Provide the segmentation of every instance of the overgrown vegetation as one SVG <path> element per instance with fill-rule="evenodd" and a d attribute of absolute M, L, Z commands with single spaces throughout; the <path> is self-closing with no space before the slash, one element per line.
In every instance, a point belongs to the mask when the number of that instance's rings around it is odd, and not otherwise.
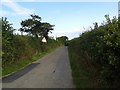
<path fill-rule="evenodd" d="M 0 18 L 0 77 L 2 74 L 2 20 Z"/>
<path fill-rule="evenodd" d="M 81 34 L 79 38 L 74 39 L 70 41 L 69 42 L 69 53 L 71 61 L 71 65 L 72 67 L 74 80 L 76 84 L 77 87 L 116 87 L 120 87 L 120 54 L 119 56 L 120 50 L 120 31 L 119 22 L 120 22 L 115 16 L 111 21 L 108 15 L 105 15 L 106 19 L 106 23 L 102 23 L 101 27 L 100 25 L 99 27 L 97 23 L 93 24 L 95 25 L 94 29 L 92 29 Z M 85 85 L 85 83 L 89 84 L 86 86 L 82 86 L 83 84 Z"/>
<path fill-rule="evenodd" d="M 25 30 L 29 30 L 33 33 L 30 33 L 34 35 L 27 36 L 29 35 L 14 35 L 13 32 L 15 29 L 13 29 L 12 24 L 9 23 L 9 21 L 7 21 L 7 18 L 2 18 L 0 22 L 2 23 L 2 64 L 3 76 L 15 71 L 34 61 L 38 59 L 37 57 L 39 57 L 39 58 L 45 54 L 49 52 L 55 48 L 60 46 L 61 44 L 61 43 L 55 40 L 48 37 L 48 33 L 50 29 L 51 27 L 48 28 L 48 23 L 44 25 L 44 27 L 42 26 L 42 32 L 46 31 L 44 33 L 39 36 L 38 33 L 36 34 L 32 32 L 36 32 L 38 28 L 39 30 L 40 32 L 41 28 L 41 27 L 37 27 L 37 28 L 33 29 L 33 26 L 35 26 L 35 24 L 33 25 L 30 24 L 34 22 L 32 21 L 24 23 L 24 28 Z M 43 37 L 47 36 L 45 37 L 47 37 L 47 43 L 45 43 L 41 42 Z M 36 18 L 37 16 L 35 15 L 34 17 Z M 37 35 L 38 35 L 37 37 L 33 37 Z M 30 28 L 31 26 L 31 30 Z M 45 30 L 49 30 L 47 31 Z"/>
<path fill-rule="evenodd" d="M 56 40 L 60 42 L 66 46 L 67 46 L 68 37 L 66 36 L 60 36 L 62 37 L 57 37 Z"/>

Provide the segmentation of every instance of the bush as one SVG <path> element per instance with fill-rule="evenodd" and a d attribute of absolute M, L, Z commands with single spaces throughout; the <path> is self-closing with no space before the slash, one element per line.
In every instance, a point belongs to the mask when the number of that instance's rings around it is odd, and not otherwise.
<path fill-rule="evenodd" d="M 107 15 L 105 16 L 107 21 L 106 24 L 99 27 L 95 28 L 90 31 L 85 32 L 81 34 L 79 38 L 74 39 L 70 41 L 69 42 L 70 45 L 69 48 L 74 48 L 74 50 L 76 50 L 79 55 L 85 57 L 83 58 L 87 58 L 87 62 L 93 65 L 97 68 L 99 75 L 100 73 L 100 78 L 110 86 L 114 87 L 114 86 L 118 87 L 120 85 L 119 81 L 120 83 L 120 54 L 119 56 L 120 50 L 120 30 L 118 20 L 114 17 L 111 21 Z"/>
<path fill-rule="evenodd" d="M 57 41 L 53 39 L 48 38 L 50 39 L 46 40 L 48 41 L 47 43 L 43 43 L 41 42 L 41 38 L 36 38 L 31 36 L 15 35 L 13 33 L 14 30 L 10 23 L 8 22 L 6 17 L 5 20 L 3 17 L 0 22 L 0 26 L 2 22 L 2 63 L 3 69 L 8 65 L 16 64 L 17 62 L 27 59 L 31 60 L 33 56 L 37 55 L 39 53 L 46 52 L 51 49 L 60 46 L 60 43 Z"/>
<path fill-rule="evenodd" d="M 55 40 L 51 39 L 50 40 L 49 38 L 47 43 L 43 43 L 42 45 L 41 40 L 41 38 L 37 38 L 28 36 L 14 35 L 13 34 L 13 38 L 7 46 L 5 46 L 5 42 L 3 40 L 3 54 L 4 52 L 3 57 L 3 66 L 8 65 L 6 64 L 11 64 L 15 63 L 20 60 L 27 59 L 25 58 L 30 59 L 31 59 L 31 58 L 39 53 L 45 52 L 51 49 L 59 46 L 61 44 Z"/>

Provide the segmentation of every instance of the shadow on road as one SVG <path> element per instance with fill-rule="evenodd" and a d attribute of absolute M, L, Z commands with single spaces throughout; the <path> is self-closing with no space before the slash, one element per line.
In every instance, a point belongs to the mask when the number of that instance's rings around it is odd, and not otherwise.
<path fill-rule="evenodd" d="M 5 77 L 2 79 L 2 83 L 8 83 L 12 82 L 17 79 L 19 78 L 30 71 L 38 65 L 41 63 L 33 63 L 29 65 L 23 69 L 17 72 L 16 72 L 9 76 Z"/>

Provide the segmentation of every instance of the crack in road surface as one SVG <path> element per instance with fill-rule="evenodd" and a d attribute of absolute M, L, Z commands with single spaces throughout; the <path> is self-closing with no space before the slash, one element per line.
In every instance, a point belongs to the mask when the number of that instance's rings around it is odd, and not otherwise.
<path fill-rule="evenodd" d="M 74 88 L 71 72 L 70 63 L 69 61 L 67 47 L 63 46 L 64 47 L 61 47 L 57 49 L 53 52 L 37 61 L 23 69 L 7 77 L 2 79 L 2 84 L 3 88 Z"/>

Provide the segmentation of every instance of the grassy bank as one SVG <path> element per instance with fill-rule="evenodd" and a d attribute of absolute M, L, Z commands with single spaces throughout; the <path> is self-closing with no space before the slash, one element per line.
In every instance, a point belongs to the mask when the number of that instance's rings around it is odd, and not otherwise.
<path fill-rule="evenodd" d="M 12 28 L 12 24 L 10 24 L 6 17 L 4 18 L 3 16 L 0 20 L 0 25 L 1 25 L 0 29 L 0 33 L 2 30 L 2 51 L 0 51 L 0 55 L 1 53 L 2 55 L 2 73 L 1 77 L 12 73 L 20 69 L 33 62 L 37 60 L 48 53 L 49 53 L 55 49 L 56 48 L 62 45 L 61 44 L 59 41 L 57 41 L 51 37 L 51 39 L 48 35 L 50 31 L 54 29 L 54 25 L 50 25 L 52 24 L 45 22 L 46 23 L 39 22 L 41 21 L 41 17 L 37 15 L 29 15 L 33 18 L 31 20 L 31 18 L 27 20 L 23 21 L 19 24 L 23 27 L 18 30 L 21 31 L 21 35 L 17 35 L 15 34 L 16 28 L 15 30 L 13 26 Z M 47 41 L 48 42 L 44 43 L 42 41 L 43 37 L 45 37 Z M 25 31 L 27 34 L 28 35 L 22 35 Z M 1 58 L 1 55 L 0 56 Z"/>
<path fill-rule="evenodd" d="M 48 54 L 52 52 L 57 48 L 59 48 L 57 47 L 55 48 L 53 48 L 45 52 L 39 53 L 36 55 L 32 57 L 34 58 L 29 59 L 25 59 L 21 61 L 19 61 L 12 65 L 9 65 L 4 68 L 3 67 L 2 73 L 2 77 L 6 76 L 13 73 L 14 72 L 15 72 L 21 69 L 34 62 L 35 61 L 39 60 L 39 59 Z"/>
<path fill-rule="evenodd" d="M 53 39 L 48 38 L 47 43 L 43 43 L 41 42 L 41 38 L 37 38 L 29 36 L 13 35 L 12 35 L 11 39 L 9 39 L 6 43 L 3 37 L 2 49 L 3 47 L 2 64 L 2 76 L 4 76 L 16 71 L 37 60 L 47 54 L 51 52 L 56 48 L 60 46 L 62 46 L 60 45 L 62 44 L 57 41 Z"/>
<path fill-rule="evenodd" d="M 79 51 L 77 48 L 76 42 L 71 42 L 74 44 L 70 45 L 69 45 L 68 49 L 69 51 L 70 65 L 71 63 L 72 73 L 73 79 L 76 86 L 76 88 L 100 88 L 104 87 L 103 83 L 99 81 L 98 76 L 99 76 L 95 68 L 88 62 L 87 61 L 86 63 L 87 59 L 88 58 L 82 57 L 82 53 L 80 56 Z"/>

